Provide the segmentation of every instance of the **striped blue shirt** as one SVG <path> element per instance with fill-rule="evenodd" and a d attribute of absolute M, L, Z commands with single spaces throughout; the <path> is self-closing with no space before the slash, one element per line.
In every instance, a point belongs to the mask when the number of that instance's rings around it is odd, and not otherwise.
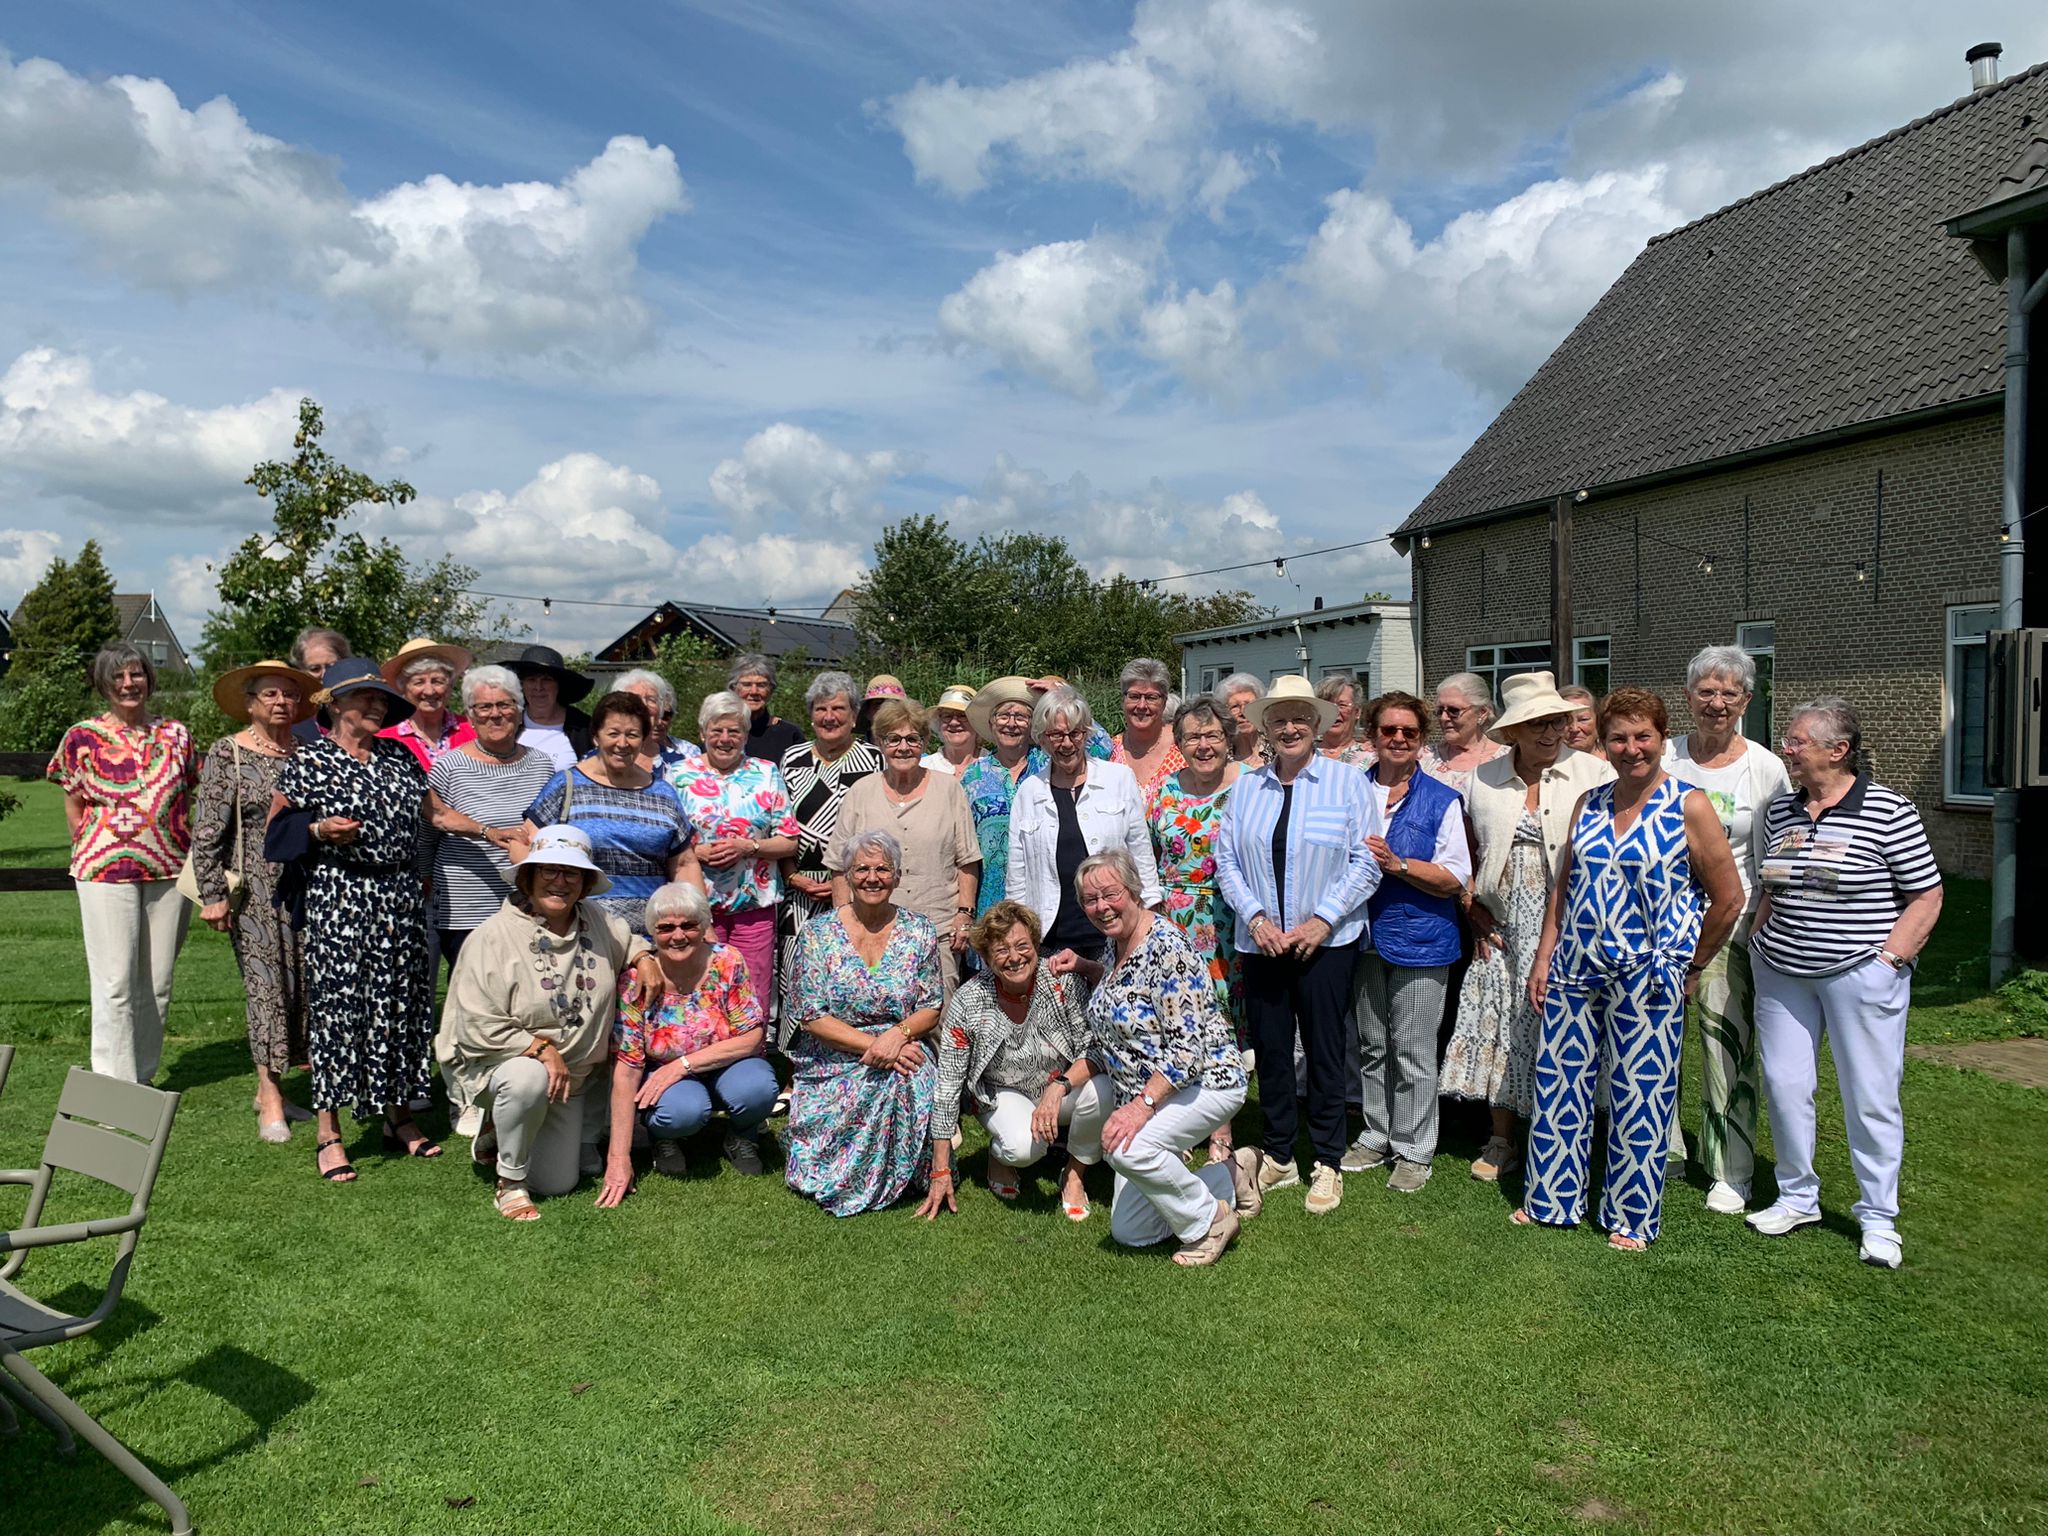
<path fill-rule="evenodd" d="M 1366 902 L 1379 885 L 1382 871 L 1366 845 L 1368 835 L 1385 833 L 1362 772 L 1314 753 L 1293 780 L 1287 832 L 1284 907 L 1277 892 L 1271 845 L 1286 791 L 1272 764 L 1240 777 L 1229 798 L 1216 839 L 1215 852 L 1220 892 L 1237 917 L 1235 945 L 1240 953 L 1258 953 L 1248 920 L 1262 911 L 1283 930 L 1291 930 L 1311 916 L 1322 918 L 1333 929 L 1327 944 L 1337 946 L 1356 942 L 1366 930 Z"/>

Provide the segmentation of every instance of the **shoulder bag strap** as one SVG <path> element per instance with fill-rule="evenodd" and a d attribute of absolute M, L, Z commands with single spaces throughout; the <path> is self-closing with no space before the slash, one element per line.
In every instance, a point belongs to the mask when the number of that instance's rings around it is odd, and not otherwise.
<path fill-rule="evenodd" d="M 235 778 L 235 821 L 236 827 L 235 870 L 246 880 L 246 868 L 244 860 L 245 840 L 245 819 L 242 806 L 241 759 L 238 734 L 231 739 Z"/>

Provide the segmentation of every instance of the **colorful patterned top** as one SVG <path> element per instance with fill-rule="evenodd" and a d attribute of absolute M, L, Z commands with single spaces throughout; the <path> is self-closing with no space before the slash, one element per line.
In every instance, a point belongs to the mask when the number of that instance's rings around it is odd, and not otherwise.
<path fill-rule="evenodd" d="M 659 777 L 640 788 L 615 788 L 592 780 L 580 766 L 553 775 L 525 813 L 537 829 L 567 820 L 590 834 L 594 861 L 612 880 L 610 889 L 593 900 L 636 934 L 642 931 L 645 900 L 667 880 L 671 861 L 691 844 L 694 835 L 674 787 Z"/>
<path fill-rule="evenodd" d="M 745 756 L 730 773 L 720 773 L 701 755 L 670 769 L 667 774 L 699 843 L 734 838 L 800 837 L 802 829 L 790 809 L 789 799 L 779 769 L 765 760 Z M 775 907 L 783 894 L 778 860 L 748 856 L 724 868 L 702 867 L 708 901 L 720 914 Z"/>
<path fill-rule="evenodd" d="M 1183 788 L 1179 773 L 1168 777 L 1147 800 L 1147 819 L 1157 860 L 1165 913 L 1186 933 L 1194 950 L 1207 964 L 1218 1001 L 1234 1024 L 1243 1017 L 1240 979 L 1234 943 L 1235 918 L 1221 894 L 1217 879 L 1215 841 L 1235 779 L 1210 794 L 1197 794 Z"/>
<path fill-rule="evenodd" d="M 1558 940 L 1550 971 L 1552 981 L 1597 982 L 1653 965 L 1661 968 L 1665 984 L 1679 988 L 1698 941 L 1704 913 L 1699 889 L 1690 869 L 1684 808 L 1688 786 L 1669 775 L 1651 791 L 1627 830 L 1615 829 L 1614 784 L 1604 784 L 1587 792 L 1572 830 L 1569 867 Z"/>
<path fill-rule="evenodd" d="M 407 748 L 419 763 L 423 771 L 431 770 L 435 762 L 446 753 L 475 739 L 475 730 L 470 722 L 451 711 L 444 711 L 441 737 L 437 740 L 430 740 L 419 730 L 412 717 L 376 732 L 380 738 L 394 740 Z"/>
<path fill-rule="evenodd" d="M 959 782 L 967 798 L 983 860 L 974 917 L 978 918 L 1005 896 L 1010 817 L 1016 782 L 992 751 L 975 758 L 960 771 Z"/>
<path fill-rule="evenodd" d="M 1087 1055 L 1092 1067 L 1110 1074 L 1119 1106 L 1141 1096 L 1150 1077 L 1157 1072 L 1178 1089 L 1192 1083 L 1223 1090 L 1244 1089 L 1247 1078 L 1233 1029 L 1216 1003 L 1207 963 L 1194 952 L 1178 925 L 1153 918 L 1145 936 L 1125 960 L 1113 963 L 1089 1001 L 1090 1040 Z"/>
<path fill-rule="evenodd" d="M 650 1023 L 644 1006 L 628 1000 L 631 975 L 621 977 L 619 1005 L 613 1032 L 613 1049 L 617 1061 L 635 1067 L 668 1062 L 721 1041 L 759 1030 L 765 1017 L 763 1006 L 750 981 L 743 958 L 735 948 L 713 942 L 702 978 L 689 995 L 666 989 Z"/>
<path fill-rule="evenodd" d="M 872 968 L 863 961 L 838 914 L 828 910 L 806 925 L 800 937 L 791 1005 L 793 1022 L 800 1026 L 827 1015 L 858 1029 L 875 1032 L 920 1011 L 940 1007 L 943 996 L 936 926 L 927 918 L 899 906 L 890 940 Z M 788 1053 L 799 1061 L 822 1054 L 837 1054 L 836 1048 L 819 1043 L 807 1033 L 799 1033 Z"/>
<path fill-rule="evenodd" d="M 1447 767 L 1448 760 L 1436 741 L 1425 742 L 1418 752 L 1418 767 L 1469 800 L 1470 785 L 1478 764 L 1491 761 L 1509 751 L 1507 747 L 1483 737 L 1479 745 L 1479 755 L 1474 768 L 1458 770 Z"/>
<path fill-rule="evenodd" d="M 104 715 L 73 725 L 48 764 L 47 776 L 84 805 L 84 816 L 73 844 L 70 873 L 79 882 L 128 883 L 176 879 L 190 847 L 190 796 L 199 778 L 200 762 L 185 724 L 155 717 L 133 732 Z"/>
<path fill-rule="evenodd" d="M 1186 766 L 1185 760 L 1177 745 L 1169 744 L 1166 755 L 1148 777 L 1140 780 L 1140 789 L 1148 796 L 1160 787 L 1172 775 L 1177 773 Z M 1125 749 L 1122 734 L 1112 737 L 1113 749 L 1111 760 L 1132 767 L 1132 761 Z"/>
<path fill-rule="evenodd" d="M 1355 741 L 1334 753 L 1318 748 L 1319 753 L 1331 760 L 1366 770 L 1373 768 L 1377 760 L 1377 753 L 1375 749 L 1361 742 Z"/>

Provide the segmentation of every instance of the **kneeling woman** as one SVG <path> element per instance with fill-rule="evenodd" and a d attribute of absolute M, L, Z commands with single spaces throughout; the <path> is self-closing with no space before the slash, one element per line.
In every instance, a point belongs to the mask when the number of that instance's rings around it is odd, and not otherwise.
<path fill-rule="evenodd" d="M 1017 901 L 1003 900 L 993 905 L 968 935 L 985 968 L 960 986 L 946 1006 L 938 1033 L 938 1087 L 930 1128 L 932 1155 L 931 1188 L 918 1214 L 934 1219 L 942 1206 L 957 1211 L 952 1149 L 964 1093 L 983 1106 L 979 1116 L 990 1138 L 988 1181 L 991 1194 L 1012 1201 L 1019 1193 L 1019 1169 L 1038 1162 L 1052 1144 L 1033 1130 L 1034 1111 L 1047 1083 L 1086 1050 L 1085 987 L 1074 973 L 1054 977 L 1039 961 L 1040 927 L 1034 912 Z M 1089 1215 L 1079 1160 L 1068 1158 L 1061 1196 L 1067 1217 L 1078 1222 Z M 1085 1105 L 1092 1111 L 1101 1090 L 1099 1082 L 1063 1099 L 1056 1116 L 1062 1124 Z"/>
<path fill-rule="evenodd" d="M 1615 1249 L 1642 1251 L 1658 1234 L 1666 1166 L 1665 1147 L 1678 1087 L 1685 1004 L 1744 908 L 1730 843 L 1707 795 L 1671 777 L 1663 767 L 1667 721 L 1663 700 L 1646 690 L 1625 687 L 1608 695 L 1601 705 L 1598 729 L 1616 779 L 1584 793 L 1574 814 L 1528 985 L 1529 1001 L 1543 1011 L 1524 1205 L 1513 1220 L 1571 1227 L 1583 1219 L 1588 1201 L 1593 1108 L 1601 1078 L 1610 1112 L 1601 1220 Z"/>
<path fill-rule="evenodd" d="M 588 836 L 578 827 L 563 825 L 542 829 L 515 873 L 514 894 L 465 941 L 455 965 L 435 1051 L 467 1101 L 488 1108 L 496 1132 L 497 1210 L 512 1221 L 538 1218 L 532 1195 L 564 1195 L 577 1183 L 586 1083 L 607 1057 L 621 972 L 647 946 L 593 901 L 611 883 L 593 862 Z"/>
<path fill-rule="evenodd" d="M 1117 1175 L 1111 1207 L 1111 1237 L 1125 1246 L 1148 1246 L 1176 1236 L 1183 1244 L 1174 1261 L 1187 1266 L 1212 1265 L 1240 1230 L 1240 1213 L 1256 1214 L 1257 1190 L 1238 1163 L 1189 1168 L 1181 1155 L 1227 1124 L 1246 1099 L 1246 1076 L 1233 1031 L 1217 1004 L 1205 956 L 1197 956 L 1180 927 L 1144 908 L 1139 871 L 1126 853 L 1116 848 L 1082 860 L 1074 883 L 1081 908 L 1109 943 L 1102 964 L 1062 951 L 1049 964 L 1058 973 L 1076 971 L 1096 984 L 1088 1006 L 1088 1049 L 1046 1087 L 1034 1116 L 1034 1135 L 1048 1141 L 1055 1135 L 1064 1099 L 1104 1075 L 1111 1091 L 1075 1107 L 1069 1138 L 1073 1156 L 1084 1164 L 1106 1159 Z"/>
<path fill-rule="evenodd" d="M 609 1151 L 600 1207 L 616 1206 L 632 1189 L 631 1149 L 636 1110 L 653 1140 L 653 1165 L 658 1172 L 678 1177 L 687 1171 L 681 1141 L 701 1130 L 718 1107 L 729 1116 L 723 1151 L 737 1173 L 756 1176 L 765 1170 L 757 1138 L 778 1093 L 774 1072 L 763 1057 L 765 1011 L 739 947 L 712 940 L 713 912 L 707 897 L 694 887 L 677 881 L 658 888 L 647 900 L 645 912 L 662 978 L 643 1007 L 636 978 L 627 982 L 620 1000 L 614 1038 Z"/>
<path fill-rule="evenodd" d="M 846 851 L 850 904 L 812 918 L 798 937 L 787 1023 L 796 1032 L 787 1050 L 794 1069 L 787 1129 L 786 1182 L 838 1217 L 888 1206 L 929 1169 L 926 1141 L 937 1075 L 926 1038 L 937 1024 L 942 994 L 938 932 L 930 919 L 897 906 L 892 899 L 902 874 L 902 849 L 892 834 L 876 829 L 859 834 Z"/>

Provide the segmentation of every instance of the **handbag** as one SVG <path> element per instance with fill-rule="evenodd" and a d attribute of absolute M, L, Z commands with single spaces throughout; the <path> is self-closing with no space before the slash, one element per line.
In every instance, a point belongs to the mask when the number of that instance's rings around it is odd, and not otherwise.
<path fill-rule="evenodd" d="M 236 777 L 235 844 L 234 865 L 226 870 L 227 899 L 230 917 L 238 915 L 247 895 L 247 884 L 244 872 L 244 819 L 242 815 L 240 789 L 240 741 L 230 738 Z M 197 906 L 203 905 L 192 855 L 190 852 L 175 882 L 177 892 Z"/>

